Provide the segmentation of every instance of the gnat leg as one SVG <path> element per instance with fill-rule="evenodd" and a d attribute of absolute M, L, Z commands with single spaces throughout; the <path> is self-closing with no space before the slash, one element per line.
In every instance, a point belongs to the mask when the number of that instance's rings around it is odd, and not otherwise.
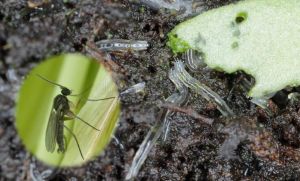
<path fill-rule="evenodd" d="M 95 127 L 91 125 L 90 124 L 79 117 L 72 112 L 71 111 L 67 111 L 66 114 L 69 118 L 75 119 L 75 118 L 81 121 L 92 128 L 98 131 L 101 131 Z M 66 120 L 70 120 L 72 119 L 68 119 Z"/>
<path fill-rule="evenodd" d="M 81 149 L 79 145 L 79 143 L 77 139 L 75 134 L 70 130 L 72 129 L 70 129 L 66 126 L 64 124 L 64 129 L 65 127 L 67 131 L 68 130 L 74 138 L 78 147 L 80 154 L 83 160 L 84 160 L 84 159 Z"/>
<path fill-rule="evenodd" d="M 97 99 L 84 98 L 80 98 L 77 104 L 75 105 L 78 106 L 79 105 L 81 101 L 92 101 L 90 102 L 95 101 L 93 102 L 100 101 L 114 99 L 117 97 L 113 96 L 113 97 L 109 97 Z"/>

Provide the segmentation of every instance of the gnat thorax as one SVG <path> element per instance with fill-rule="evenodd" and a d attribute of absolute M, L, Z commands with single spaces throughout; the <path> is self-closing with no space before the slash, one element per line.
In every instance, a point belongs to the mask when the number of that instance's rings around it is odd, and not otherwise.
<path fill-rule="evenodd" d="M 62 87 L 61 94 L 65 96 L 67 96 L 71 94 L 71 90 L 67 89 L 69 88 Z"/>

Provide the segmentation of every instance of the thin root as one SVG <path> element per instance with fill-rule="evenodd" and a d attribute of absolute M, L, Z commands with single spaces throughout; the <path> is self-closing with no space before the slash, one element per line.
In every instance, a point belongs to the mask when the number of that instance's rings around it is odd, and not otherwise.
<path fill-rule="evenodd" d="M 171 103 L 162 103 L 160 106 L 160 107 L 165 108 L 171 111 L 176 112 L 184 113 L 193 118 L 201 121 L 204 123 L 211 125 L 212 124 L 214 120 L 210 118 L 208 118 L 204 116 L 199 114 L 194 110 L 191 108 L 184 108 Z"/>

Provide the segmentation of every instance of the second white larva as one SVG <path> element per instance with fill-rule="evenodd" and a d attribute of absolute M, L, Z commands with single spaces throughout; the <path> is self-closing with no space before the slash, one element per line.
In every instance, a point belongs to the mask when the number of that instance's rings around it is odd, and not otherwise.
<path fill-rule="evenodd" d="M 149 45 L 147 41 L 133 40 L 115 39 L 111 39 L 107 40 L 103 40 L 96 42 L 97 47 L 101 50 L 106 51 L 126 51 L 130 50 L 135 51 L 139 51 L 146 50 L 149 46 Z"/>

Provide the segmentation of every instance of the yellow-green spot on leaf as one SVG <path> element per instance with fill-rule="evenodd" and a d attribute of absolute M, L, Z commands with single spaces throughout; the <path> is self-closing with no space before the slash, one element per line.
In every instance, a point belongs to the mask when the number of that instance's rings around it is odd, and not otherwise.
<path fill-rule="evenodd" d="M 255 78 L 255 86 L 249 91 L 249 96 L 254 97 L 262 97 L 266 95 L 277 91 L 289 86 L 300 86 L 300 1 L 296 0 L 245 0 L 238 3 L 229 5 L 208 11 L 201 14 L 176 26 L 169 34 L 169 46 L 175 52 L 185 52 L 181 47 L 189 47 L 195 50 L 202 52 L 206 55 L 205 60 L 206 64 L 212 69 L 219 68 L 228 73 L 232 73 L 236 71 L 241 70 L 251 75 Z M 206 43 L 204 45 L 196 41 L 200 33 Z M 176 40 L 172 37 L 176 34 Z M 184 42 L 183 46 L 180 42 Z"/>
<path fill-rule="evenodd" d="M 79 165 L 99 155 L 107 145 L 111 138 L 119 118 L 120 110 L 120 103 L 118 97 L 118 91 L 110 73 L 99 62 L 79 54 L 64 54 L 49 58 L 34 68 L 27 76 L 20 89 L 17 101 L 16 114 L 16 126 L 23 143 L 27 149 L 40 160 L 49 165 L 62 167 Z M 71 90 L 73 94 L 81 94 L 78 96 L 67 96 L 71 104 L 71 111 L 88 123 L 101 131 L 95 130 L 77 119 L 64 121 L 65 125 L 70 128 L 77 138 L 84 157 L 84 161 L 81 156 L 74 138 L 65 128 L 64 131 L 66 146 L 64 154 L 55 152 L 51 153 L 46 150 L 45 143 L 46 130 L 53 104 L 54 97 L 61 93 L 61 88 L 45 81 L 38 77 L 38 74 Z M 87 99 L 100 99 L 108 97 L 116 97 L 112 99 L 96 101 L 87 101 Z"/>

